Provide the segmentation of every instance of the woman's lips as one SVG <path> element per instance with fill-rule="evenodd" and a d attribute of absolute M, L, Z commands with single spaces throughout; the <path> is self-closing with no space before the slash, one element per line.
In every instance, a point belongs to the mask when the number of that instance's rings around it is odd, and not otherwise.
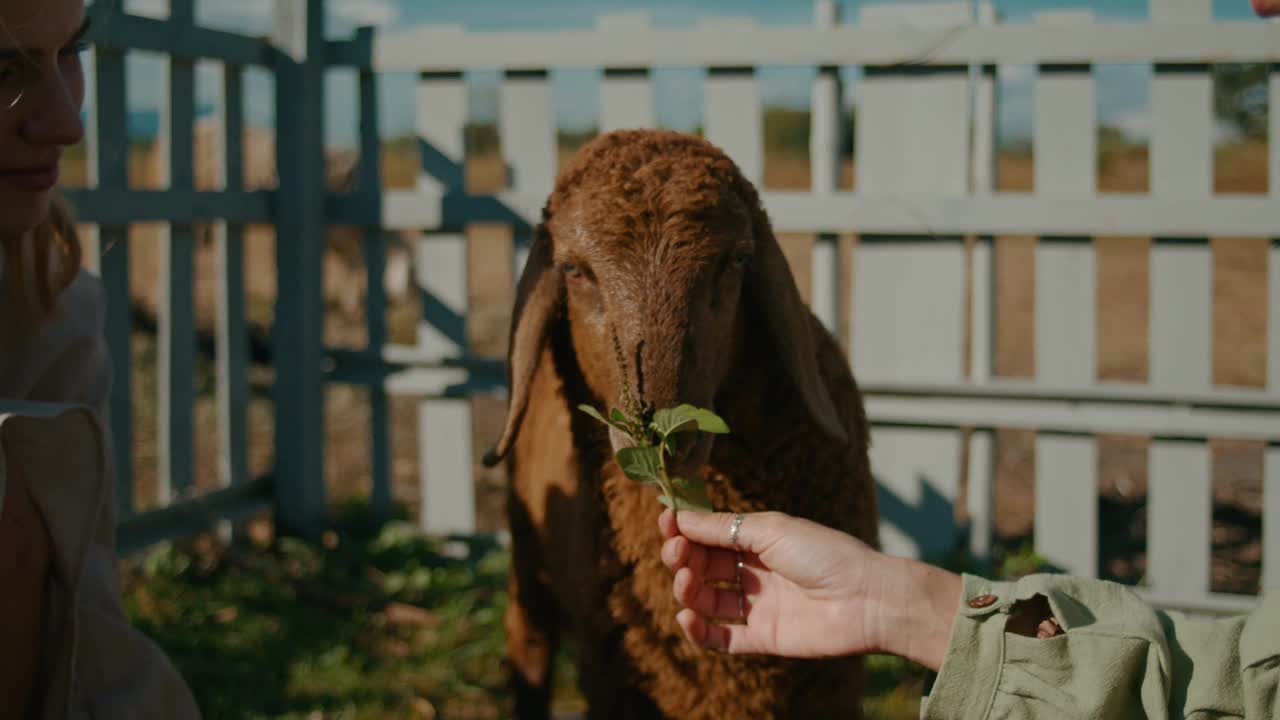
<path fill-rule="evenodd" d="M 59 168 L 57 164 L 52 165 L 22 168 L 0 170 L 0 179 L 22 190 L 29 192 L 43 192 L 51 189 L 57 184 L 59 173 Z"/>

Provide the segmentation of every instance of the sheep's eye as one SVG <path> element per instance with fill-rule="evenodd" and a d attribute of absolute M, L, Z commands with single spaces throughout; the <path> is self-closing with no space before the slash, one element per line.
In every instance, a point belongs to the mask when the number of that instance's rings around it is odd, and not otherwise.
<path fill-rule="evenodd" d="M 575 279 L 579 279 L 583 277 L 583 272 L 580 266 L 571 262 L 560 263 L 560 271 L 567 277 Z"/>
<path fill-rule="evenodd" d="M 730 257 L 730 267 L 736 270 L 741 270 L 747 267 L 750 263 L 752 259 L 751 255 L 747 253 L 738 253 Z"/>

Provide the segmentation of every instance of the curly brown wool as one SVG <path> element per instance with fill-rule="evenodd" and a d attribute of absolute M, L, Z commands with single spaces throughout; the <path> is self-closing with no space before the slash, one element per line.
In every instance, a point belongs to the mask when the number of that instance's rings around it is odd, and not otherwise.
<path fill-rule="evenodd" d="M 563 640 L 575 649 L 581 686 L 593 717 L 702 719 L 862 717 L 863 666 L 859 659 L 799 660 L 723 655 L 697 648 L 682 637 L 669 572 L 660 562 L 657 490 L 626 479 L 611 458 L 627 441 L 574 409 L 580 404 L 618 408 L 629 385 L 652 407 L 685 403 L 714 408 L 730 424 L 732 435 L 689 442 L 673 465 L 676 474 L 702 473 L 715 507 L 729 511 L 780 510 L 844 530 L 878 545 L 876 496 L 868 458 L 869 432 L 861 395 L 838 344 L 805 306 L 755 190 L 726 155 L 701 138 L 667 131 L 620 131 L 599 137 L 583 148 L 561 174 L 547 205 L 517 292 L 508 362 L 511 402 L 506 428 L 487 462 L 507 459 L 513 556 L 506 632 L 517 718 L 547 718 L 554 657 Z M 617 359 L 615 338 L 627 362 Z"/>

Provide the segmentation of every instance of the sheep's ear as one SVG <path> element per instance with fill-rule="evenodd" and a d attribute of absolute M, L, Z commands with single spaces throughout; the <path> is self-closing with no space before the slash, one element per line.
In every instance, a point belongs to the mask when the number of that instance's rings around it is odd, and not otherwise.
<path fill-rule="evenodd" d="M 756 254 L 750 270 L 748 289 L 753 295 L 773 347 L 778 349 L 782 366 L 804 402 L 811 416 L 827 436 L 842 443 L 847 441 L 847 433 L 822 378 L 817 358 L 818 345 L 811 314 L 799 292 L 787 261 L 763 211 L 757 211 L 754 230 L 756 242 Z"/>
<path fill-rule="evenodd" d="M 552 322 L 559 309 L 563 292 L 563 284 L 553 265 L 553 250 L 550 236 L 544 225 L 538 226 L 527 262 L 518 284 L 509 339 L 507 373 L 510 401 L 503 434 L 495 446 L 484 457 L 485 465 L 491 467 L 497 464 L 508 454 L 518 432 L 526 409 L 531 385 Z"/>

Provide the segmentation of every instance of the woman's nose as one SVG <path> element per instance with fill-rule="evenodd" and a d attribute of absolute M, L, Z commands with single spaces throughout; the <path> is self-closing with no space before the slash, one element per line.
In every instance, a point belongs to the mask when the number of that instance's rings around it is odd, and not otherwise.
<path fill-rule="evenodd" d="M 81 116 L 81 101 L 83 93 L 83 75 L 78 71 L 69 74 L 56 67 L 51 71 L 40 72 L 39 80 L 33 86 L 28 88 L 18 106 L 25 113 L 23 132 L 27 141 L 33 145 L 54 146 L 68 146 L 78 144 L 84 137 L 84 128 Z"/>

